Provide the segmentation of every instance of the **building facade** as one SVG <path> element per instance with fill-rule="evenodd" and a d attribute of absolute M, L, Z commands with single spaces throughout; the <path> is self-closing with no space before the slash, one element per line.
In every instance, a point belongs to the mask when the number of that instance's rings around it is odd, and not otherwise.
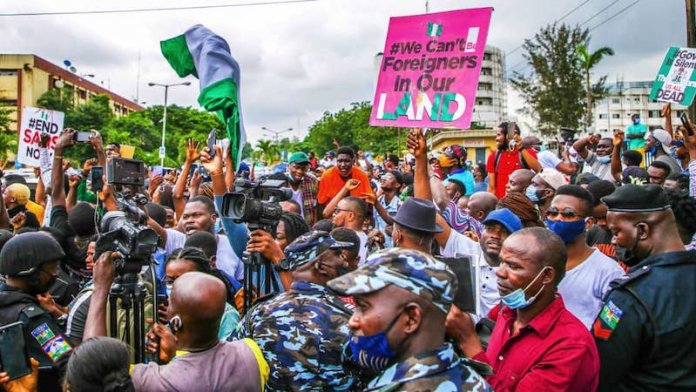
<path fill-rule="evenodd" d="M 63 87 L 67 93 L 73 94 L 73 102 L 77 105 L 82 104 L 97 94 L 107 94 L 110 98 L 109 104 L 116 116 L 124 116 L 132 112 L 143 110 L 142 106 L 104 88 L 38 56 L 29 54 L 0 54 L 0 105 L 13 111 L 11 116 L 17 128 L 21 122 L 22 108 L 29 106 L 36 106 L 39 98 L 50 89 Z"/>
<path fill-rule="evenodd" d="M 606 98 L 596 103 L 593 114 L 595 131 L 609 137 L 614 129 L 624 130 L 632 123 L 631 117 L 634 113 L 639 115 L 642 123 L 647 125 L 649 129 L 664 128 L 664 119 L 660 115 L 664 103 L 648 99 L 654 81 L 633 81 L 627 82 L 617 81 L 619 82 L 607 85 L 609 92 Z M 682 111 L 687 110 L 684 106 L 672 104 L 672 121 L 675 127 L 682 124 L 678 118 Z"/>
<path fill-rule="evenodd" d="M 479 127 L 494 129 L 504 120 L 507 119 L 507 96 L 505 72 L 505 54 L 498 48 L 488 45 L 485 49 L 482 63 L 472 121 Z"/>

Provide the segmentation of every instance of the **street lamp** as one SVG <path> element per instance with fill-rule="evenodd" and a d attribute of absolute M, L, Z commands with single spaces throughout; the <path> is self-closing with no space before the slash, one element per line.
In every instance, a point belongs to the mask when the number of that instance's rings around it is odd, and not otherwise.
<path fill-rule="evenodd" d="M 160 84 L 151 82 L 147 85 L 151 87 L 155 86 L 164 87 L 164 106 L 162 124 L 162 137 L 161 146 L 159 150 L 159 154 L 161 162 L 160 166 L 164 166 L 164 159 L 166 150 L 165 147 L 166 122 L 167 114 L 167 109 L 168 91 L 169 87 L 178 86 L 189 86 L 192 82 L 186 81 L 187 82 L 168 84 Z"/>
<path fill-rule="evenodd" d="M 278 142 L 279 134 L 280 134 L 293 131 L 293 128 L 289 128 L 285 130 L 280 131 L 276 131 L 268 128 L 266 127 L 261 127 L 261 129 L 272 133 L 275 135 L 275 139 L 276 145 Z"/>

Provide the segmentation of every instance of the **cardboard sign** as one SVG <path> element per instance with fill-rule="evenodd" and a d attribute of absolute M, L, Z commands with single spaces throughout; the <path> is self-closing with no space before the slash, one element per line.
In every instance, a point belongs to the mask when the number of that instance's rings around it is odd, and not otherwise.
<path fill-rule="evenodd" d="M 469 129 L 473 111 L 481 66 L 488 32 L 492 8 L 478 8 L 421 15 L 391 18 L 377 84 L 370 121 L 372 126 L 451 128 Z"/>
<path fill-rule="evenodd" d="M 658 73 L 650 94 L 649 99 L 689 106 L 692 102 L 696 93 L 696 73 L 693 68 L 696 68 L 696 48 L 688 48 L 670 47 L 667 52 Z"/>
<path fill-rule="evenodd" d="M 21 114 L 21 125 L 19 131 L 19 138 L 17 155 L 16 160 L 23 164 L 33 166 L 40 166 L 40 144 L 41 134 L 45 133 L 49 135 L 50 139 L 47 146 L 50 160 L 52 160 L 55 143 L 59 134 L 63 130 L 64 116 L 63 112 L 31 107 L 24 107 Z"/>
<path fill-rule="evenodd" d="M 476 271 L 474 267 L 470 256 L 460 255 L 456 257 L 446 258 L 439 258 L 439 260 L 445 263 L 452 271 L 456 275 L 458 283 L 458 287 L 455 293 L 453 303 L 455 305 L 463 311 L 477 314 L 479 310 L 478 307 L 478 298 L 476 278 Z"/>

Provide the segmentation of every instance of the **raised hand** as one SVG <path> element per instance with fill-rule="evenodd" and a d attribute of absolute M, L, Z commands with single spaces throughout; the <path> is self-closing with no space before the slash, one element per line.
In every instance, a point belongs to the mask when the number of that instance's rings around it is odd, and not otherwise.
<path fill-rule="evenodd" d="M 360 184 L 361 183 L 359 180 L 355 179 L 351 179 L 347 181 L 344 186 L 348 191 L 352 191 L 357 188 Z"/>
<path fill-rule="evenodd" d="M 614 146 L 621 146 L 623 143 L 625 138 L 625 134 L 623 131 L 617 130 L 615 132 L 614 130 L 612 142 Z"/>
<path fill-rule="evenodd" d="M 188 163 L 192 163 L 199 159 L 201 154 L 199 153 L 200 143 L 195 141 L 194 139 L 188 139 L 186 147 L 186 160 Z"/>
<path fill-rule="evenodd" d="M 425 137 L 421 128 L 412 128 L 409 132 L 407 143 L 407 147 L 410 153 L 411 153 L 417 158 L 427 154 L 427 145 Z"/>
<path fill-rule="evenodd" d="M 221 146 L 217 145 L 214 147 L 216 152 L 214 157 L 210 158 L 210 152 L 207 146 L 201 151 L 200 156 L 201 163 L 206 170 L 212 175 L 218 175 L 223 173 L 222 151 Z"/>

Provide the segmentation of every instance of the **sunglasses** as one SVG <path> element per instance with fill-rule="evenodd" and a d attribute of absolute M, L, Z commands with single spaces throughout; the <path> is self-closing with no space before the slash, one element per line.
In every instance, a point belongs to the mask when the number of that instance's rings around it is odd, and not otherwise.
<path fill-rule="evenodd" d="M 347 212 L 351 213 L 354 211 L 346 209 L 342 209 L 336 208 L 333 212 L 333 214 L 331 215 L 335 216 L 339 214 L 339 213 L 343 211 L 343 212 Z"/>
<path fill-rule="evenodd" d="M 558 217 L 559 215 L 566 219 L 583 218 L 584 218 L 584 216 L 578 214 L 574 211 L 570 209 L 565 209 L 562 211 L 557 210 L 559 209 L 550 209 L 546 211 L 546 217 L 554 219 Z"/>

